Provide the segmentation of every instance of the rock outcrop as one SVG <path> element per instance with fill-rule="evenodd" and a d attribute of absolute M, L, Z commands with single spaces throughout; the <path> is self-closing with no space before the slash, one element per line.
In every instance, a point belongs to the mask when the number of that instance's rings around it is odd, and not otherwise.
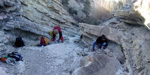
<path fill-rule="evenodd" d="M 111 19 L 98 25 L 93 25 L 81 23 L 80 26 L 80 31 L 83 36 L 83 42 L 86 42 L 87 45 L 92 45 L 92 40 L 93 42 L 96 38 L 97 37 L 102 35 L 103 33 L 109 39 L 108 48 L 116 57 L 118 57 L 122 55 L 125 57 L 124 60 L 120 60 L 120 58 L 117 60 L 124 61 L 126 58 L 126 62 L 121 63 L 124 64 L 125 68 L 127 68 L 129 72 L 127 72 L 131 75 L 138 75 L 142 74 L 149 75 L 149 64 L 149 48 L 150 38 L 149 23 L 148 19 L 149 15 L 150 15 L 148 11 L 149 9 L 149 0 L 146 1 L 142 0 L 138 0 L 137 2 L 133 3 L 135 5 L 130 5 L 125 6 L 120 10 L 116 13 L 114 14 L 114 18 Z M 117 48 L 117 52 L 116 50 Z"/>
<path fill-rule="evenodd" d="M 121 65 L 118 60 L 117 61 L 114 57 L 110 57 L 106 55 L 102 54 L 95 53 L 95 54 L 92 55 L 94 56 L 89 56 L 85 58 L 81 61 L 81 67 L 75 71 L 74 71 L 73 75 L 115 75 L 115 74 L 121 67 Z"/>
<path fill-rule="evenodd" d="M 144 23 L 146 27 L 150 29 L 150 20 L 149 22 L 150 16 L 150 0 L 136 0 L 138 1 L 134 3 L 134 7 L 135 11 L 139 12 L 141 16 L 143 16 L 145 20 L 145 22 Z"/>
<path fill-rule="evenodd" d="M 112 19 L 99 25 L 100 26 L 85 24 L 81 23 L 80 26 L 80 32 L 81 32 L 83 36 L 83 40 L 88 46 L 88 44 L 91 45 L 95 38 L 102 35 L 102 34 L 106 35 L 106 36 L 110 41 L 108 42 L 111 42 L 110 44 L 108 43 L 108 49 L 112 49 L 110 51 L 114 53 L 115 56 L 117 56 L 117 54 L 120 54 L 119 50 L 120 50 L 122 55 L 122 52 L 125 57 L 126 61 L 124 64 L 128 69 L 130 74 L 133 75 L 144 74 L 149 75 L 149 67 L 148 69 L 149 61 L 149 49 L 150 33 L 148 29 L 144 26 L 144 21 L 142 16 L 141 15 L 137 15 L 137 13 L 132 13 L 132 15 L 128 14 L 124 13 L 126 14 L 123 14 L 122 18 L 118 18 L 118 17 Z M 116 54 L 114 50 L 114 49 L 117 45 L 118 46 L 117 48 L 119 53 Z M 135 16 L 136 19 L 132 18 Z M 130 16 L 135 15 L 132 17 Z"/>
<path fill-rule="evenodd" d="M 115 29 L 108 26 L 101 26 L 91 25 L 82 23 L 81 22 L 80 27 L 81 31 L 80 29 L 81 34 L 85 35 L 84 34 L 86 35 L 86 33 L 88 38 L 89 38 L 91 38 L 91 40 L 95 37 L 91 36 L 91 37 L 90 36 L 91 35 L 98 36 L 96 37 L 103 35 L 101 34 L 105 34 L 109 40 L 113 41 L 119 44 L 121 43 L 121 39 L 123 34 L 123 32 L 118 30 L 119 29 Z M 89 37 L 88 35 L 89 34 Z"/>
<path fill-rule="evenodd" d="M 32 0 L 21 0 L 22 7 L 23 13 L 23 17 L 28 18 L 26 19 L 30 19 L 29 20 L 44 26 L 46 25 L 47 26 L 60 25 L 65 26 L 75 24 L 75 21 L 71 18 L 66 10 L 65 11 L 61 3 L 61 0 L 50 0 L 52 1 L 46 0 L 41 1 L 39 0 L 36 1 Z"/>

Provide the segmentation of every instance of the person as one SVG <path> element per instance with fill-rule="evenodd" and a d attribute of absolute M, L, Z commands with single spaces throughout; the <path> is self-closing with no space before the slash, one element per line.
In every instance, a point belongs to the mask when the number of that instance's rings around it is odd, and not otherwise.
<path fill-rule="evenodd" d="M 103 48 L 104 50 L 106 48 L 108 43 L 107 44 L 107 39 L 105 35 L 103 35 L 99 37 L 96 39 L 97 40 L 93 42 L 93 51 L 95 50 L 95 46 L 96 44 L 99 48 L 99 49 Z"/>
<path fill-rule="evenodd" d="M 52 41 L 55 41 L 57 33 L 58 34 L 59 32 L 59 39 L 57 41 L 58 43 L 61 39 L 62 43 L 64 40 L 62 34 L 61 28 L 59 26 L 55 26 L 53 29 L 53 31 L 49 31 L 49 33 L 52 37 Z"/>
<path fill-rule="evenodd" d="M 24 41 L 23 42 L 22 37 L 18 36 L 16 39 L 15 43 L 15 47 L 20 47 L 25 46 Z"/>
<path fill-rule="evenodd" d="M 50 42 L 48 38 L 42 36 L 40 39 L 40 44 L 36 46 L 45 46 L 49 44 L 50 44 Z"/>

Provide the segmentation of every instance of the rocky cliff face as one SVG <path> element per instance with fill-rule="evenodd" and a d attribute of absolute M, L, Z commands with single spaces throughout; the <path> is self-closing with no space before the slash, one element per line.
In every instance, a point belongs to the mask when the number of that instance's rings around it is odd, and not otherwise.
<path fill-rule="evenodd" d="M 25 31 L 40 35 L 44 35 L 48 37 L 48 31 L 52 29 L 55 25 L 60 25 L 62 28 L 63 29 L 70 27 L 71 25 L 75 25 L 76 22 L 70 17 L 66 10 L 63 9 L 62 5 L 60 0 L 51 0 L 53 1 L 46 0 L 42 1 L 38 0 L 37 1 L 27 0 L 10 0 L 12 1 L 6 0 L 1 0 L 1 21 L 5 23 L 2 26 L 1 24 L 2 29 L 9 31 L 11 30 L 11 33 L 14 30 L 18 29 L 22 31 Z"/>
<path fill-rule="evenodd" d="M 5 41 L 1 41 L 1 50 L 5 50 L 8 48 L 14 49 L 12 46 L 17 36 L 22 36 L 28 46 L 29 45 L 35 44 L 31 42 L 35 41 L 34 42 L 39 40 L 38 37 L 41 36 L 45 36 L 49 38 L 50 38 L 49 32 L 54 26 L 59 25 L 62 29 L 64 31 L 63 34 L 73 35 L 77 34 L 77 26 L 76 22 L 68 13 L 63 7 L 61 3 L 61 0 L 50 0 L 52 1 L 46 0 L 42 1 L 38 0 L 35 1 L 31 0 L 0 0 L 0 22 L 1 22 L 0 26 L 1 36 L 4 36 Z"/>
<path fill-rule="evenodd" d="M 50 26 L 57 25 L 61 24 L 62 26 L 65 25 L 67 26 L 68 24 L 68 26 L 75 23 L 75 21 L 71 18 L 66 10 L 65 11 L 61 3 L 61 0 L 50 0 L 52 1 L 46 0 L 42 1 L 38 0 L 37 1 L 31 0 L 22 0 L 21 3 L 22 3 L 23 17 L 24 17 L 30 20 L 31 21 L 35 22 L 42 25 Z"/>
<path fill-rule="evenodd" d="M 133 4 L 134 0 L 62 0 L 62 2 L 65 7 L 74 18 L 76 20 L 79 22 L 92 24 L 96 24 L 96 25 L 111 18 L 112 16 L 113 18 L 113 14 L 111 13 L 114 13 L 121 8 L 126 5 L 126 6 L 131 7 Z"/>

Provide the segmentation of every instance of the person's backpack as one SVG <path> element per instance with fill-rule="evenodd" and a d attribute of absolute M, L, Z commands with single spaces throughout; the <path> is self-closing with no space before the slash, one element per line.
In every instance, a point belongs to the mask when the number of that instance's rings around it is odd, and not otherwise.
<path fill-rule="evenodd" d="M 22 56 L 17 52 L 11 52 L 13 53 L 9 53 L 8 56 L 9 57 L 15 58 L 17 62 L 18 61 L 22 61 Z"/>
<path fill-rule="evenodd" d="M 46 41 L 45 43 L 44 37 L 41 37 L 40 42 L 41 45 L 46 46 Z"/>
<path fill-rule="evenodd" d="M 46 44 L 47 46 L 50 42 L 48 38 L 44 37 L 44 40 Z"/>
<path fill-rule="evenodd" d="M 16 47 L 20 47 L 25 46 L 23 39 L 22 41 L 22 36 L 21 38 L 20 36 L 16 38 L 15 45 Z"/>

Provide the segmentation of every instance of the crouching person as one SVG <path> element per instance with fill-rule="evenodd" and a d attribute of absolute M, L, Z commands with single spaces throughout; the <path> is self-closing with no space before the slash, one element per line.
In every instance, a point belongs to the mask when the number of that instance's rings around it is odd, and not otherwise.
<path fill-rule="evenodd" d="M 107 46 L 108 45 L 106 36 L 104 35 L 101 36 L 96 39 L 97 40 L 93 42 L 93 51 L 95 51 L 95 46 L 96 44 L 99 48 L 100 49 L 105 49 Z"/>
<path fill-rule="evenodd" d="M 58 35 L 59 33 L 59 40 L 58 38 L 57 42 L 60 42 L 60 39 L 62 43 L 64 40 L 62 34 L 61 28 L 59 26 L 55 26 L 53 29 L 53 31 L 49 31 L 50 36 L 51 34 L 52 40 L 53 41 L 55 41 L 57 33 Z"/>
<path fill-rule="evenodd" d="M 0 58 L 1 61 L 6 63 L 14 65 L 17 61 L 24 61 L 22 59 L 23 57 L 17 52 L 11 52 L 13 53 L 9 53 L 4 55 Z"/>

